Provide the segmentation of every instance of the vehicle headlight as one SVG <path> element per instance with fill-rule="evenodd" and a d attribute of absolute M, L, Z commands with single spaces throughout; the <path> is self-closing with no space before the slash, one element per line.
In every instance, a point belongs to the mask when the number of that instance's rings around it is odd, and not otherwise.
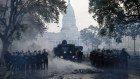
<path fill-rule="evenodd" d="M 60 56 L 61 59 L 63 59 L 63 56 Z"/>
<path fill-rule="evenodd" d="M 75 56 L 72 56 L 72 58 L 75 58 Z"/>

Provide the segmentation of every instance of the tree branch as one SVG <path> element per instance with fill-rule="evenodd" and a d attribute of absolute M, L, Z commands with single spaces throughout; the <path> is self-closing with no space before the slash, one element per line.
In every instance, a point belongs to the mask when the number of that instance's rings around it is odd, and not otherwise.
<path fill-rule="evenodd" d="M 0 22 L 5 26 L 7 26 L 6 22 L 2 19 L 0 17 Z"/>
<path fill-rule="evenodd" d="M 8 26 L 5 31 L 5 35 L 7 35 L 9 30 L 12 25 L 12 21 L 14 9 L 14 6 L 15 0 L 11 0 L 10 5 L 10 11 L 9 22 Z"/>
<path fill-rule="evenodd" d="M 8 28 L 7 28 L 5 33 L 7 33 L 7 36 L 9 38 L 10 36 L 13 35 L 13 34 L 16 29 L 15 28 L 16 28 L 16 26 L 19 21 L 18 20 L 19 17 L 21 19 L 25 13 L 24 12 L 22 12 L 22 10 L 25 10 L 25 7 L 26 5 L 29 5 L 29 1 L 26 1 L 25 4 L 24 3 L 21 9 L 19 8 L 18 7 L 20 4 L 19 4 L 21 2 L 21 0 L 19 1 L 18 0 L 11 0 L 11 12 L 10 12 L 9 25 L 8 25 Z M 13 30 L 10 29 L 12 31 L 8 34 L 8 32 L 10 27 L 13 27 Z M 17 11 L 19 9 L 20 11 Z M 20 17 L 20 16 L 22 16 Z M 20 12 L 21 12 L 21 13 Z M 21 14 L 22 13 L 22 14 Z M 17 21 L 18 21 L 18 22 Z"/>
<path fill-rule="evenodd" d="M 7 10 L 5 9 L 4 13 L 3 16 L 4 14 L 3 19 L 5 17 L 6 13 Z M 5 8 L 7 8 L 8 0 L 7 0 L 5 6 Z"/>
<path fill-rule="evenodd" d="M 15 28 L 15 24 L 14 20 L 15 22 L 15 17 L 17 9 L 16 5 L 17 6 L 18 5 L 14 2 L 16 2 L 16 0 L 11 0 L 10 9 L 10 15 L 9 20 L 9 24 L 5 31 L 5 35 L 8 37 L 9 30 L 11 30 L 10 27 L 13 28 Z"/>
<path fill-rule="evenodd" d="M 16 28 L 14 28 L 10 33 L 7 38 L 9 39 L 14 33 L 16 30 Z"/>
<path fill-rule="evenodd" d="M 22 14 L 20 13 L 24 13 L 25 7 L 26 5 L 26 9 L 31 3 L 32 2 L 26 1 L 22 6 L 18 12 L 17 15 Z"/>

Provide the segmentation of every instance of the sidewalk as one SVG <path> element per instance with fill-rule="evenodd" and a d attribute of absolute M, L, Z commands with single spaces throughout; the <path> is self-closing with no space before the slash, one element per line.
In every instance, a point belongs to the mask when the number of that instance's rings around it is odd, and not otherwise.
<path fill-rule="evenodd" d="M 10 71 L 6 71 L 6 67 L 2 66 L 0 66 L 0 79 L 7 79 L 10 74 Z"/>

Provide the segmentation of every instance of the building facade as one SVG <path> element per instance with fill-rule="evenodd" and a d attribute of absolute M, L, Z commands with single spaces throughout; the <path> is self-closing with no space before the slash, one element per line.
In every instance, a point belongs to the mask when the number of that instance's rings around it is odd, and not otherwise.
<path fill-rule="evenodd" d="M 76 21 L 75 14 L 73 8 L 70 3 L 70 0 L 68 3 L 67 10 L 66 14 L 63 15 L 62 23 L 62 27 L 60 32 L 58 33 L 49 32 L 45 32 L 43 35 L 43 38 L 42 36 L 38 37 L 39 39 L 37 40 L 42 41 L 46 41 L 47 45 L 49 45 L 53 47 L 57 46 L 57 45 L 62 43 L 62 40 L 67 40 L 67 43 L 72 44 L 78 45 L 82 45 L 82 41 L 81 43 L 82 40 L 80 38 L 80 32 L 79 32 L 77 27 L 76 25 Z"/>

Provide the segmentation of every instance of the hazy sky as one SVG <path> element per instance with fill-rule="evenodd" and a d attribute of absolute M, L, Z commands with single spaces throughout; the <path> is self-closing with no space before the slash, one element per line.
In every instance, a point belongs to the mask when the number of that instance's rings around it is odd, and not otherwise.
<path fill-rule="evenodd" d="M 89 27 L 87 26 L 91 25 L 97 26 L 98 25 L 96 21 L 92 18 L 92 15 L 88 13 L 88 6 L 89 0 L 70 0 L 71 2 L 71 4 L 75 12 L 76 21 L 76 25 L 77 25 L 79 31 L 84 28 Z M 60 17 L 59 24 L 49 24 L 48 28 L 48 32 L 59 32 L 61 30 L 62 26 L 62 16 L 64 15 L 60 15 Z M 68 3 L 68 0 L 64 0 L 67 1 Z M 57 27 L 58 26 L 60 27 Z"/>

